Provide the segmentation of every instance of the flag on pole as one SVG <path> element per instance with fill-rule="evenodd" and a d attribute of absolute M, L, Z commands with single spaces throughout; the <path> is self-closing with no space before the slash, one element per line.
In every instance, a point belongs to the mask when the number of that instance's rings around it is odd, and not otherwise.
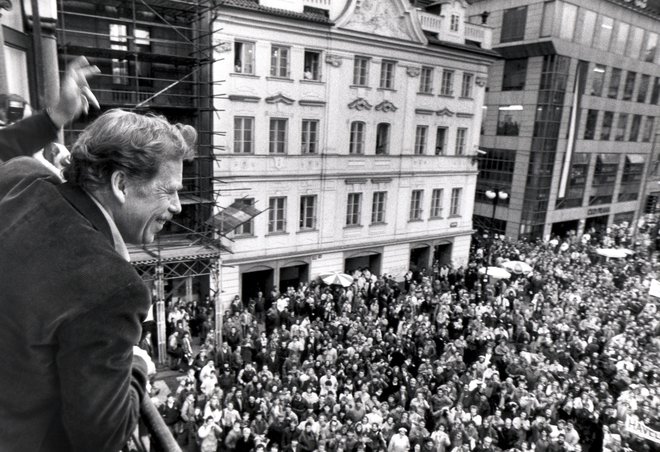
<path fill-rule="evenodd" d="M 217 229 L 222 236 L 234 230 L 241 225 L 248 222 L 258 215 L 263 212 L 256 208 L 251 204 L 246 203 L 243 199 L 239 199 L 215 215 L 207 222 Z"/>

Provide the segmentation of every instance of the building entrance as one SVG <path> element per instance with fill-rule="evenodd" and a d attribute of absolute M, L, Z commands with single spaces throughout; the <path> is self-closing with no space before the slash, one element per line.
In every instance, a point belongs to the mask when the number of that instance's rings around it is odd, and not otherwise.
<path fill-rule="evenodd" d="M 242 300 L 246 301 L 252 298 L 256 298 L 260 291 L 265 294 L 269 293 L 273 286 L 274 271 L 271 269 L 253 271 L 242 273 L 241 296 Z"/>
<path fill-rule="evenodd" d="M 309 281 L 309 264 L 302 264 L 280 268 L 279 281 L 280 291 L 285 292 L 288 287 L 292 287 L 296 290 L 300 282 L 304 283 Z"/>
<path fill-rule="evenodd" d="M 553 236 L 566 237 L 570 231 L 577 233 L 578 228 L 579 224 L 579 220 L 570 220 L 572 221 L 557 222 L 552 224 L 551 235 Z"/>
<path fill-rule="evenodd" d="M 608 220 L 608 215 L 602 215 L 604 216 L 591 217 L 586 219 L 584 231 L 585 233 L 590 232 L 592 228 L 597 232 L 605 230 L 607 228 Z"/>
<path fill-rule="evenodd" d="M 369 269 L 372 274 L 377 275 L 381 274 L 381 253 L 374 253 L 372 254 L 353 256 L 345 259 L 344 269 L 345 273 L 350 274 L 357 270 Z"/>
<path fill-rule="evenodd" d="M 442 244 L 434 246 L 434 251 L 433 262 L 438 261 L 438 264 L 441 266 L 446 264 L 447 265 L 451 264 L 452 254 L 452 246 L 451 242 L 446 244 Z"/>
<path fill-rule="evenodd" d="M 409 268 L 414 272 L 421 271 L 424 267 L 428 270 L 430 266 L 429 262 L 431 250 L 430 246 L 425 245 L 410 250 L 410 259 Z"/>

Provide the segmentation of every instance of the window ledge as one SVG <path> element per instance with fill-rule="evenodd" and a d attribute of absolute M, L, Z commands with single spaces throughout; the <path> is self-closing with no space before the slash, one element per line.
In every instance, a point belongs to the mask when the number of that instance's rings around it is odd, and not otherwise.
<path fill-rule="evenodd" d="M 474 100 L 474 98 L 473 97 L 465 96 L 460 96 L 459 99 L 466 100 Z"/>
<path fill-rule="evenodd" d="M 424 96 L 434 96 L 434 93 L 432 92 L 417 92 L 417 95 Z"/>
<path fill-rule="evenodd" d="M 356 229 L 363 228 L 363 225 L 359 224 L 355 225 L 346 225 L 342 228 L 347 229 Z"/>
<path fill-rule="evenodd" d="M 265 235 L 266 237 L 271 236 L 276 236 L 289 235 L 289 232 L 283 231 L 275 231 L 277 232 L 272 232 L 268 233 Z"/>
<path fill-rule="evenodd" d="M 429 221 L 440 220 L 444 219 L 445 218 L 441 216 L 437 216 L 435 217 L 429 217 Z"/>
<path fill-rule="evenodd" d="M 238 72 L 232 72 L 231 71 L 230 76 L 234 77 L 240 77 L 256 79 L 260 79 L 261 77 L 257 75 L 253 74 Z"/>
<path fill-rule="evenodd" d="M 316 228 L 309 228 L 307 229 L 298 229 L 300 230 L 296 231 L 296 234 L 305 233 L 316 232 L 320 231 Z"/>
<path fill-rule="evenodd" d="M 381 87 L 377 88 L 377 91 L 382 91 L 397 92 L 397 90 L 393 88 L 390 88 Z"/>
<path fill-rule="evenodd" d="M 451 219 L 456 218 L 460 218 L 463 216 L 461 215 L 450 215 L 446 218 Z"/>
<path fill-rule="evenodd" d="M 273 81 L 280 81 L 289 83 L 293 83 L 295 81 L 294 80 L 288 77 L 267 76 L 266 76 L 266 80 Z"/>
<path fill-rule="evenodd" d="M 351 88 L 358 88 L 370 90 L 373 89 L 370 86 L 366 85 L 360 85 L 352 84 L 348 86 Z"/>
<path fill-rule="evenodd" d="M 371 222 L 369 226 L 385 226 L 389 223 L 385 222 Z"/>
<path fill-rule="evenodd" d="M 454 95 L 448 94 L 438 94 L 438 97 L 450 98 L 453 99 L 454 97 Z"/>
<path fill-rule="evenodd" d="M 240 234 L 238 235 L 234 235 L 232 238 L 235 240 L 241 240 L 246 239 L 255 238 L 257 237 L 253 234 Z"/>
<path fill-rule="evenodd" d="M 322 80 L 306 79 L 300 79 L 299 82 L 302 83 L 309 84 L 324 85 L 325 83 L 326 82 Z"/>
<path fill-rule="evenodd" d="M 421 218 L 417 219 L 409 219 L 408 222 L 411 223 L 417 223 L 425 221 Z"/>

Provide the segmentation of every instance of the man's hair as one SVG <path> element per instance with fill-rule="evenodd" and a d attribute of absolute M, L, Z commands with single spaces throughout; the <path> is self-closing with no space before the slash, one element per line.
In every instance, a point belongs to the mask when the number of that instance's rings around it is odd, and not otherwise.
<path fill-rule="evenodd" d="M 118 170 L 124 171 L 127 177 L 135 180 L 148 181 L 154 178 L 163 162 L 180 159 L 189 160 L 194 156 L 194 146 L 197 136 L 195 129 L 191 126 L 179 124 L 170 124 L 163 116 L 151 115 L 142 115 L 117 109 L 113 109 L 106 112 L 87 127 L 78 138 L 71 150 L 71 163 L 65 171 L 65 179 L 88 189 L 93 189 L 108 183 L 112 174 Z"/>

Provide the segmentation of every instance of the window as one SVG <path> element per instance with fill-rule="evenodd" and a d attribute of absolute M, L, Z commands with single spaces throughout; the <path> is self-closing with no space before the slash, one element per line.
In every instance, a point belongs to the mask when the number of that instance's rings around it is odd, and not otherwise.
<path fill-rule="evenodd" d="M 644 103 L 646 99 L 650 82 L 650 75 L 642 74 L 640 78 L 640 82 L 638 90 L 637 98 L 637 102 Z"/>
<path fill-rule="evenodd" d="M 467 98 L 471 98 L 472 96 L 472 88 L 473 74 L 469 73 L 463 73 L 463 76 L 461 88 L 461 97 Z"/>
<path fill-rule="evenodd" d="M 364 154 L 365 126 L 365 122 L 355 121 L 351 123 L 350 136 L 350 145 L 349 154 Z"/>
<path fill-rule="evenodd" d="M 649 103 L 653 105 L 657 105 L 659 100 L 660 100 L 660 77 L 655 77 L 651 96 Z"/>
<path fill-rule="evenodd" d="M 589 109 L 587 112 L 584 134 L 583 138 L 586 140 L 593 140 L 595 136 L 595 132 L 598 115 L 598 110 Z"/>
<path fill-rule="evenodd" d="M 632 32 L 629 36 L 627 49 L 625 54 L 631 58 L 639 58 L 640 53 L 644 35 L 644 29 L 637 27 L 632 27 Z"/>
<path fill-rule="evenodd" d="M 497 135 L 506 136 L 518 136 L 520 124 L 522 120 L 523 108 L 521 105 L 511 105 L 507 106 L 501 106 L 498 110 Z"/>
<path fill-rule="evenodd" d="M 277 118 L 271 118 L 270 123 L 269 153 L 274 154 L 285 154 L 287 150 L 287 119 Z"/>
<path fill-rule="evenodd" d="M 386 123 L 379 123 L 377 127 L 376 144 L 376 155 L 383 155 L 389 153 L 389 144 L 390 124 Z"/>
<path fill-rule="evenodd" d="M 626 45 L 630 28 L 629 24 L 623 22 L 617 21 L 617 29 L 616 36 L 613 42 L 612 41 L 611 51 L 620 55 L 624 55 L 626 50 Z"/>
<path fill-rule="evenodd" d="M 409 216 L 409 220 L 413 221 L 422 220 L 423 190 L 413 190 L 411 195 L 411 199 Z"/>
<path fill-rule="evenodd" d="M 368 80 L 369 58 L 365 57 L 356 56 L 354 59 L 354 64 L 353 85 L 366 86 L 368 85 Z"/>
<path fill-rule="evenodd" d="M 443 202 L 443 189 L 433 189 L 432 194 L 431 205 L 430 218 L 442 218 Z"/>
<path fill-rule="evenodd" d="M 450 24 L 450 30 L 454 32 L 458 32 L 459 30 L 460 19 L 459 15 L 453 14 L 451 15 Z"/>
<path fill-rule="evenodd" d="M 608 90 L 608 98 L 617 98 L 618 94 L 619 87 L 621 80 L 621 76 L 622 72 L 621 69 L 613 68 L 611 73 L 610 82 Z"/>
<path fill-rule="evenodd" d="M 427 141 L 428 130 L 428 126 L 422 125 L 418 125 L 416 129 L 415 142 L 414 150 L 414 154 L 418 155 L 422 155 L 426 153 Z"/>
<path fill-rule="evenodd" d="M 625 133 L 627 125 L 628 114 L 624 113 L 619 113 L 619 115 L 614 139 L 617 141 L 624 141 Z"/>
<path fill-rule="evenodd" d="M 626 155 L 618 198 L 618 202 L 635 201 L 639 195 L 645 160 L 643 155 Z"/>
<path fill-rule="evenodd" d="M 361 218 L 361 203 L 362 193 L 349 193 L 348 195 L 347 206 L 346 225 L 351 226 L 360 225 Z"/>
<path fill-rule="evenodd" d="M 319 120 L 304 119 L 302 120 L 301 141 L 301 150 L 303 154 L 316 154 L 318 151 L 318 140 Z"/>
<path fill-rule="evenodd" d="M 502 91 L 523 90 L 525 85 L 527 65 L 527 58 L 523 58 L 521 59 L 516 59 L 506 60 L 504 64 L 504 68 L 502 86 Z"/>
<path fill-rule="evenodd" d="M 286 197 L 271 197 L 269 200 L 269 216 L 268 231 L 269 233 L 284 232 L 286 231 Z"/>
<path fill-rule="evenodd" d="M 626 80 L 624 86 L 624 90 L 622 98 L 624 100 L 631 100 L 633 95 L 636 77 L 636 73 L 630 71 L 627 73 Z"/>
<path fill-rule="evenodd" d="M 153 86 L 153 79 L 152 62 L 139 58 L 136 64 L 136 74 L 139 86 Z M 134 28 L 133 32 L 134 36 L 134 41 L 137 53 L 148 54 L 152 53 L 151 44 L 150 30 L 146 29 Z"/>
<path fill-rule="evenodd" d="M 254 74 L 254 43 L 248 42 L 235 41 L 234 46 L 234 71 L 237 73 Z"/>
<path fill-rule="evenodd" d="M 604 84 L 604 80 L 605 76 L 606 66 L 596 64 L 592 72 L 591 89 L 590 95 L 595 96 L 601 96 Z"/>
<path fill-rule="evenodd" d="M 466 144 L 467 138 L 467 128 L 457 128 L 456 142 L 455 155 L 465 155 Z"/>
<path fill-rule="evenodd" d="M 436 136 L 435 155 L 442 155 L 445 153 L 447 133 L 447 127 L 438 127 L 436 132 Z"/>
<path fill-rule="evenodd" d="M 609 48 L 613 30 L 614 20 L 609 17 L 601 15 L 599 18 L 598 24 L 596 28 L 596 33 L 594 41 L 594 46 L 599 49 L 604 50 L 608 50 Z"/>
<path fill-rule="evenodd" d="M 433 81 L 433 68 L 429 67 L 423 66 L 421 70 L 420 81 L 420 86 L 419 90 L 421 94 L 422 93 L 428 94 L 432 93 Z"/>
<path fill-rule="evenodd" d="M 253 235 L 254 231 L 254 221 L 252 217 L 250 220 L 238 226 L 234 231 L 234 235 Z M 244 198 L 240 199 L 235 199 L 235 202 L 242 202 L 243 204 L 251 206 L 254 205 L 254 198 Z"/>
<path fill-rule="evenodd" d="M 446 96 L 453 96 L 453 81 L 454 71 L 445 69 L 442 74 L 442 78 L 440 94 Z"/>
<path fill-rule="evenodd" d="M 557 199 L 556 208 L 569 208 L 582 206 L 584 198 L 584 194 L 590 159 L 590 154 L 582 153 L 575 153 L 572 158 L 568 181 L 565 194 L 563 198 Z"/>
<path fill-rule="evenodd" d="M 461 202 L 462 188 L 453 188 L 451 193 L 450 212 L 450 216 L 461 216 Z"/>
<path fill-rule="evenodd" d="M 503 16 L 502 27 L 500 41 L 502 43 L 517 41 L 524 39 L 526 23 L 527 7 L 523 5 L 523 7 L 512 8 L 504 11 Z"/>
<path fill-rule="evenodd" d="M 273 45 L 271 49 L 271 64 L 270 75 L 274 77 L 289 78 L 289 55 L 290 49 L 287 47 Z"/>
<path fill-rule="evenodd" d="M 559 35 L 560 39 L 571 41 L 573 38 L 577 16 L 578 9 L 576 5 L 573 5 L 568 3 L 564 3 L 563 5 L 559 29 Z"/>
<path fill-rule="evenodd" d="M 110 23 L 109 27 L 111 50 L 124 51 L 128 52 L 127 25 L 114 24 Z M 128 60 L 124 58 L 112 58 L 112 78 L 113 84 L 124 85 L 128 85 Z"/>
<path fill-rule="evenodd" d="M 250 153 L 254 152 L 253 146 L 254 140 L 254 117 L 234 117 L 234 153 Z"/>
<path fill-rule="evenodd" d="M 300 211 L 299 230 L 311 230 L 316 229 L 317 203 L 317 195 L 306 195 L 300 197 Z"/>
<path fill-rule="evenodd" d="M 545 1 L 543 4 L 543 13 L 542 17 L 541 26 L 540 37 L 546 37 L 551 36 L 554 26 L 555 18 L 556 2 L 552 1 Z"/>
<path fill-rule="evenodd" d="M 599 154 L 597 157 L 592 181 L 591 192 L 589 199 L 589 205 L 607 204 L 612 202 L 616 178 L 618 170 L 619 160 L 619 154 Z"/>
<path fill-rule="evenodd" d="M 394 89 L 394 78 L 395 62 L 383 60 L 381 63 L 380 84 L 380 88 L 387 89 Z"/>
<path fill-rule="evenodd" d="M 610 138 L 613 123 L 614 113 L 610 111 L 605 111 L 603 117 L 600 140 L 609 140 Z"/>
<path fill-rule="evenodd" d="M 640 129 L 641 127 L 642 115 L 633 115 L 632 118 L 630 130 L 629 135 L 629 141 L 634 142 L 638 141 Z"/>
<path fill-rule="evenodd" d="M 646 44 L 643 50 L 642 56 L 642 60 L 648 62 L 654 62 L 656 52 L 658 37 L 657 33 L 649 32 L 647 34 Z"/>
<path fill-rule="evenodd" d="M 309 50 L 306 49 L 304 53 L 304 57 L 303 78 L 306 80 L 314 80 L 316 81 L 321 80 L 320 62 L 321 58 L 321 51 Z"/>
<path fill-rule="evenodd" d="M 577 20 L 576 29 L 574 40 L 578 43 L 589 47 L 592 43 L 597 16 L 595 12 L 581 8 L 580 8 Z"/>
<path fill-rule="evenodd" d="M 654 117 L 652 116 L 647 116 L 645 120 L 642 135 L 642 141 L 645 142 L 649 142 L 651 141 L 654 122 Z"/>
<path fill-rule="evenodd" d="M 381 223 L 385 223 L 386 204 L 387 192 L 380 191 L 382 192 L 373 192 L 372 208 L 371 223 L 374 224 Z"/>

